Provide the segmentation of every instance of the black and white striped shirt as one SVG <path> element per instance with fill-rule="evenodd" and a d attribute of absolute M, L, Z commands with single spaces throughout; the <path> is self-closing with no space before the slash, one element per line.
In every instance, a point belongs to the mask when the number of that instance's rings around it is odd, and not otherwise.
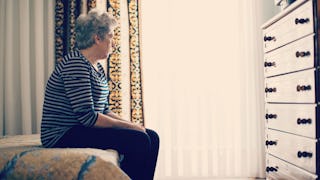
<path fill-rule="evenodd" d="M 108 99 L 109 91 L 106 77 L 102 66 L 98 62 L 98 72 L 91 64 L 78 50 L 65 56 L 63 61 L 58 64 L 48 80 L 46 87 L 41 127 L 41 140 L 44 147 L 52 147 L 65 133 L 67 131 L 74 126 L 79 125 L 91 127 L 95 124 L 98 116 L 98 112 L 106 114 L 109 110 L 108 103 Z"/>

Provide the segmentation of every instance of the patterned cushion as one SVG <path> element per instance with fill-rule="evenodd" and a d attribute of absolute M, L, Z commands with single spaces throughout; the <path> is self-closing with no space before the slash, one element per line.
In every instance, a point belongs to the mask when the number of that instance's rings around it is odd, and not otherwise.
<path fill-rule="evenodd" d="M 40 137 L 38 133 L 37 135 L 23 135 L 0 138 L 0 179 L 78 179 L 107 179 L 126 180 L 130 179 L 119 167 L 119 157 L 117 152 L 113 150 L 103 150 L 88 148 L 45 148 L 41 147 Z"/>

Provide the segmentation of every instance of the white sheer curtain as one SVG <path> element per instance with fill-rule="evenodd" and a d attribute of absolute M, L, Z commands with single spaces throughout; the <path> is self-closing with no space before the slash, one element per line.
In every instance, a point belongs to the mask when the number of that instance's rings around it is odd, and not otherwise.
<path fill-rule="evenodd" d="M 146 126 L 158 130 L 160 137 L 160 153 L 156 175 L 156 179 L 197 179 L 230 178 L 247 178 L 264 177 L 264 152 L 263 89 L 262 44 L 260 26 L 263 20 L 262 1 L 252 0 L 221 1 L 203 0 L 197 1 L 191 0 L 165 0 L 161 1 L 141 1 L 141 21 L 144 104 Z"/>
<path fill-rule="evenodd" d="M 48 1 L 38 0 L 0 0 L 0 118 L 0 135 L 28 134 L 40 132 L 40 127 L 45 84 L 50 74 L 54 67 L 54 14 L 55 0 Z"/>

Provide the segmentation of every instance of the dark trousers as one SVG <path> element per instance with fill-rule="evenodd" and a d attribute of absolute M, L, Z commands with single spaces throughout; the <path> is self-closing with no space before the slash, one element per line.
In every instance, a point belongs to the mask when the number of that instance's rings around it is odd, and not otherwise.
<path fill-rule="evenodd" d="M 88 148 L 109 149 L 113 149 L 118 151 L 118 153 L 123 154 L 124 158 L 120 165 L 121 169 L 128 174 L 131 179 L 136 180 L 152 180 L 154 175 L 158 155 L 159 145 L 159 137 L 157 133 L 153 130 L 147 129 L 146 133 L 134 130 L 129 129 L 115 128 L 92 128 L 77 126 L 70 129 L 58 142 L 55 147 L 63 148 L 67 147 L 72 148 Z"/>

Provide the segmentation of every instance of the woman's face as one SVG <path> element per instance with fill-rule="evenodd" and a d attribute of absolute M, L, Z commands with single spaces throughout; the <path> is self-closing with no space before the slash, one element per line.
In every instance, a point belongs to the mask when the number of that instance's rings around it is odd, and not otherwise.
<path fill-rule="evenodd" d="M 100 40 L 98 46 L 99 49 L 97 53 L 99 53 L 99 57 L 101 57 L 98 59 L 106 59 L 112 51 L 113 49 L 111 48 L 115 45 L 113 43 L 113 39 L 114 33 L 112 32 L 107 34 L 106 33 L 104 40 Z"/>

